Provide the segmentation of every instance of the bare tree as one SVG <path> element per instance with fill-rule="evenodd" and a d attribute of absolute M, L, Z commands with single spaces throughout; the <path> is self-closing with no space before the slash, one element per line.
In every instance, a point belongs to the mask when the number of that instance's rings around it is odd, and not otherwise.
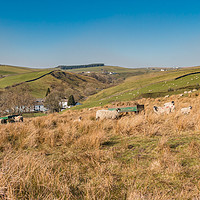
<path fill-rule="evenodd" d="M 50 93 L 46 98 L 44 103 L 45 107 L 47 107 L 50 111 L 51 112 L 59 112 L 61 108 L 61 104 L 60 103 L 62 99 L 63 97 L 64 99 L 63 93 L 56 91 L 54 91 Z"/>
<path fill-rule="evenodd" d="M 26 112 L 34 105 L 35 99 L 32 95 L 30 95 L 29 91 L 23 89 L 17 88 L 13 89 L 12 87 L 11 89 L 9 89 L 0 94 L 0 113 L 3 114 L 9 113 L 12 114 L 17 113 Z"/>

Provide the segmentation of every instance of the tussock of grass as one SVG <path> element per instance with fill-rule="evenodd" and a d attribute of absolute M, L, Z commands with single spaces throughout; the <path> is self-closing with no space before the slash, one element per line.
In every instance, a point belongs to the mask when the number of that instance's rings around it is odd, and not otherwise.
<path fill-rule="evenodd" d="M 133 114 L 126 115 L 118 120 L 108 120 L 98 121 L 94 120 L 96 110 L 100 108 L 84 109 L 77 111 L 68 111 L 62 114 L 52 114 L 47 116 L 25 119 L 24 123 L 0 125 L 0 197 L 11 199 L 131 199 L 198 199 L 200 193 L 199 188 L 200 164 L 200 114 L 199 110 L 200 96 L 183 97 L 179 98 L 174 96 L 166 99 L 162 98 L 156 99 L 141 99 L 136 103 L 145 104 L 145 112 L 137 115 Z M 176 108 L 176 112 L 169 115 L 163 115 L 159 116 L 153 113 L 152 107 L 155 105 L 160 106 L 165 102 L 175 100 Z M 190 104 L 194 107 L 189 115 L 182 115 L 179 111 L 181 107 L 189 106 Z M 118 105 L 131 105 L 136 102 L 122 102 Z M 81 122 L 77 120 L 80 115 L 83 119 Z"/>

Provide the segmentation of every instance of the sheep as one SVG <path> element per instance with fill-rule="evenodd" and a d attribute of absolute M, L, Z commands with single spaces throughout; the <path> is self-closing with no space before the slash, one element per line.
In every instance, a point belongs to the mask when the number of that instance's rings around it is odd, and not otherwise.
<path fill-rule="evenodd" d="M 181 108 L 181 113 L 184 114 L 189 114 L 191 109 L 192 109 L 192 106 L 188 106 L 190 107 Z"/>
<path fill-rule="evenodd" d="M 169 96 L 170 95 L 166 95 L 165 98 L 168 98 Z"/>
<path fill-rule="evenodd" d="M 82 117 L 80 116 L 79 118 L 74 120 L 74 122 L 78 122 L 82 121 Z"/>
<path fill-rule="evenodd" d="M 168 107 L 160 107 L 154 106 L 153 109 L 156 114 L 165 114 L 163 113 L 169 114 L 171 111 L 172 110 Z"/>
<path fill-rule="evenodd" d="M 15 122 L 23 122 L 23 116 L 17 116 L 15 117 L 14 118 Z"/>
<path fill-rule="evenodd" d="M 119 117 L 119 113 L 116 109 L 116 111 L 104 110 L 98 110 L 96 113 L 96 120 L 101 119 L 116 119 Z"/>
<path fill-rule="evenodd" d="M 164 107 L 171 109 L 170 110 L 170 112 L 174 112 L 175 108 L 175 107 L 174 103 L 175 105 L 174 101 L 166 103 L 165 102 Z"/>
<path fill-rule="evenodd" d="M 172 102 L 168 102 L 164 104 L 164 107 L 173 106 L 175 104 L 174 101 L 170 101 Z"/>

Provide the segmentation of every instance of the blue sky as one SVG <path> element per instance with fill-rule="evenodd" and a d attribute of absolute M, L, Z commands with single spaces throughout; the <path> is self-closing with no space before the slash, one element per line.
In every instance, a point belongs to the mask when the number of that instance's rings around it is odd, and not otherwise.
<path fill-rule="evenodd" d="M 106 64 L 127 67 L 145 67 L 149 66 L 156 67 L 187 66 L 191 66 L 200 65 L 200 1 L 194 0 L 106 0 L 75 0 L 77 1 L 69 0 L 36 0 L 32 1 L 22 0 L 0 0 L 1 11 L 0 12 L 0 63 L 31 67 L 53 67 L 63 64 L 70 65 L 102 62 Z"/>

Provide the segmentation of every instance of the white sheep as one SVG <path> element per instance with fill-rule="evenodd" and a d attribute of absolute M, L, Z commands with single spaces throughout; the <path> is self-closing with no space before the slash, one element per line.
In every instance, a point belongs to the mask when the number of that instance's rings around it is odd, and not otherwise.
<path fill-rule="evenodd" d="M 172 102 L 168 102 L 164 104 L 164 107 L 173 106 L 175 104 L 174 101 L 170 101 Z"/>
<path fill-rule="evenodd" d="M 175 105 L 174 101 L 170 101 L 172 102 L 165 103 L 164 106 L 165 107 L 170 109 L 170 112 L 174 112 L 175 108 L 175 107 L 174 103 Z"/>
<path fill-rule="evenodd" d="M 14 121 L 17 122 L 23 122 L 23 116 L 16 116 L 15 118 L 14 116 Z"/>
<path fill-rule="evenodd" d="M 169 114 L 171 111 L 172 110 L 168 107 L 160 107 L 154 106 L 153 109 L 156 114 L 165 114 L 163 113 Z"/>
<path fill-rule="evenodd" d="M 101 120 L 104 119 L 116 119 L 120 116 L 119 115 L 118 111 L 103 110 L 98 110 L 96 113 L 96 120 L 101 119 Z"/>
<path fill-rule="evenodd" d="M 82 117 L 80 116 L 79 118 L 74 120 L 74 122 L 78 122 L 82 121 Z"/>
<path fill-rule="evenodd" d="M 184 114 L 189 114 L 192 108 L 192 106 L 188 106 L 190 107 L 181 108 L 181 113 Z"/>

